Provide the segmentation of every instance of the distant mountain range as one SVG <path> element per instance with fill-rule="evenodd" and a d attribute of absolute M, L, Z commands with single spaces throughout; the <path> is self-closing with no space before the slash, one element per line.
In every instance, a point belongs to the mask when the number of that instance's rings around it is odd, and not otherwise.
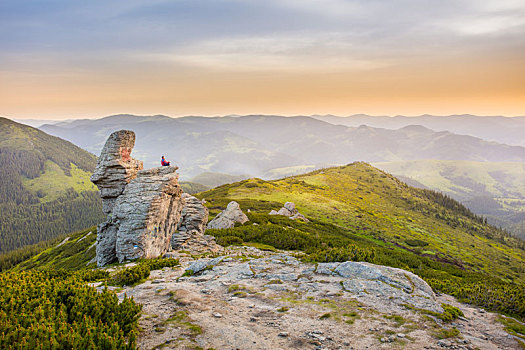
<path fill-rule="evenodd" d="M 175 164 L 179 165 L 182 178 L 186 180 L 203 172 L 216 172 L 239 175 L 262 176 L 272 169 L 303 166 L 319 166 L 333 164 L 344 164 L 359 160 L 374 162 L 424 159 L 525 162 L 525 147 L 505 145 L 466 135 L 460 135 L 445 131 L 436 132 L 419 125 L 410 125 L 394 130 L 366 126 L 352 127 L 337 125 L 310 117 L 251 116 L 206 118 L 202 117 L 171 118 L 166 116 L 147 116 L 117 115 L 95 120 L 79 120 L 41 126 L 41 130 L 70 141 L 98 155 L 109 133 L 119 129 L 130 129 L 137 133 L 135 156 L 145 160 L 145 167 L 159 164 L 160 156 L 164 155 Z"/>
<path fill-rule="evenodd" d="M 331 123 L 335 125 L 341 125 L 353 127 L 364 125 L 375 127 L 391 129 L 396 129 L 411 125 L 420 125 L 436 131 L 448 131 L 453 133 L 478 137 L 486 140 L 513 145 L 518 145 L 525 146 L 525 116 L 517 117 L 487 116 L 477 116 L 468 114 L 458 115 L 442 116 L 424 115 L 415 117 L 397 116 L 393 117 L 383 116 L 371 116 L 363 114 L 359 114 L 346 117 L 341 117 L 329 115 L 319 116 L 314 116 L 314 118 Z"/>

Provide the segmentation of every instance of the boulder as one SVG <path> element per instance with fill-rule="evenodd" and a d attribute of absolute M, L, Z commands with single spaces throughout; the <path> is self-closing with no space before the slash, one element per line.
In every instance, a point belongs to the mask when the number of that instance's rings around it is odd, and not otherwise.
<path fill-rule="evenodd" d="M 292 202 L 287 202 L 284 204 L 284 208 L 288 210 L 291 214 L 292 215 L 294 215 L 298 213 L 298 210 L 296 208 L 294 203 Z"/>
<path fill-rule="evenodd" d="M 284 207 L 279 209 L 279 211 L 275 211 L 275 210 L 270 211 L 269 215 L 280 215 L 288 217 L 293 220 L 297 219 L 302 220 L 306 222 L 310 222 L 309 221 L 304 215 L 300 214 L 295 205 L 293 202 L 285 202 Z"/>
<path fill-rule="evenodd" d="M 283 207 L 284 208 L 279 209 L 279 212 L 278 210 L 277 215 L 280 215 L 290 217 L 292 214 L 288 209 Z"/>
<path fill-rule="evenodd" d="M 218 229 L 233 228 L 236 222 L 243 224 L 249 220 L 247 216 L 242 212 L 238 203 L 232 200 L 227 206 L 225 210 L 217 215 L 213 220 L 208 223 L 207 228 Z"/>
<path fill-rule="evenodd" d="M 309 222 L 309 220 L 303 215 L 299 213 L 296 213 L 296 214 L 289 217 L 290 219 L 294 220 L 298 219 L 303 221 L 305 222 Z"/>

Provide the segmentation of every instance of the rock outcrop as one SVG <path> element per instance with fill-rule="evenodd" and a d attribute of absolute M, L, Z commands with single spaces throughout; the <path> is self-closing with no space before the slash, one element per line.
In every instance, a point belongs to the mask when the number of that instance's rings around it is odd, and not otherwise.
<path fill-rule="evenodd" d="M 210 252 L 217 252 L 222 248 L 217 245 L 214 236 L 204 235 L 208 218 L 208 209 L 204 206 L 203 202 L 197 198 L 186 193 L 182 193 L 182 207 L 180 220 L 178 226 L 178 230 L 172 235 L 171 245 L 174 250 L 182 250 L 190 252 L 192 254 L 198 254 L 205 251 Z"/>
<path fill-rule="evenodd" d="M 119 262 L 141 258 L 152 258 L 161 256 L 170 249 L 171 236 L 177 229 L 181 214 L 182 204 L 181 198 L 182 190 L 178 182 L 178 175 L 175 171 L 179 168 L 172 166 L 165 166 L 139 171 L 136 178 L 127 185 L 123 193 L 116 201 L 111 222 L 118 227 L 116 245 L 116 254 Z"/>
<path fill-rule="evenodd" d="M 137 172 L 143 168 L 142 161 L 131 158 L 131 152 L 134 146 L 135 140 L 135 136 L 134 132 L 126 130 L 121 130 L 111 134 L 107 140 L 98 159 L 96 169 L 91 177 L 91 181 L 98 186 L 103 204 L 103 212 L 107 215 L 111 213 L 117 198 L 123 193 L 124 189 L 129 182 L 136 177 Z"/>
<path fill-rule="evenodd" d="M 107 220 L 98 226 L 97 243 L 97 266 L 102 266 L 117 260 L 121 261 L 142 258 L 151 258 L 161 256 L 170 248 L 171 236 L 176 230 L 181 216 L 182 204 L 181 198 L 182 190 L 178 182 L 177 167 L 173 166 L 155 168 L 147 170 L 142 170 L 142 162 L 134 159 L 130 155 L 134 145 L 135 135 L 132 131 L 121 130 L 110 135 L 98 159 L 96 169 L 90 180 L 100 188 L 104 211 L 107 215 Z"/>
<path fill-rule="evenodd" d="M 292 202 L 286 202 L 283 208 L 279 209 L 279 211 L 277 211 L 273 210 L 269 212 L 269 215 L 279 215 L 286 216 L 293 220 L 298 219 L 302 220 L 306 222 L 309 222 L 309 220 L 297 210 L 294 203 Z"/>
<path fill-rule="evenodd" d="M 227 208 L 216 216 L 213 220 L 208 223 L 207 228 L 218 229 L 233 228 L 237 222 L 242 224 L 249 220 L 247 216 L 242 212 L 238 203 L 232 200 L 227 206 Z"/>

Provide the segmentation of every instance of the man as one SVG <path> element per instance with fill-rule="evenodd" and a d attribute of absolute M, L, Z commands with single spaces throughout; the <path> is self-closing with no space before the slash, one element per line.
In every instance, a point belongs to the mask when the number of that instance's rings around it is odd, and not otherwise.
<path fill-rule="evenodd" d="M 166 161 L 164 156 L 162 156 L 161 163 L 162 166 L 170 166 L 170 162 Z"/>

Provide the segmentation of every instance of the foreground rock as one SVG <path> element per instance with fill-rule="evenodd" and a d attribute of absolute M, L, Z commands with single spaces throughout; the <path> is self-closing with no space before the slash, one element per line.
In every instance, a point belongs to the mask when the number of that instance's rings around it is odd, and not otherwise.
<path fill-rule="evenodd" d="M 123 193 L 117 200 L 109 224 L 117 231 L 116 254 L 119 262 L 141 258 L 153 258 L 161 256 L 171 248 L 171 236 L 177 229 L 181 214 L 182 206 L 181 196 L 183 191 L 178 182 L 177 166 L 166 166 L 139 171 L 136 178 L 127 185 Z"/>
<path fill-rule="evenodd" d="M 286 202 L 283 208 L 279 209 L 279 211 L 275 211 L 275 210 L 270 211 L 269 215 L 279 215 L 286 216 L 293 220 L 298 219 L 303 220 L 301 221 L 309 222 L 309 220 L 297 210 L 295 204 L 292 202 Z"/>
<path fill-rule="evenodd" d="M 505 333 L 501 324 L 497 323 L 495 314 L 481 313 L 477 308 L 458 303 L 450 296 L 435 296 L 427 284 L 416 276 L 407 271 L 365 263 L 350 262 L 327 264 L 305 264 L 286 253 L 263 252 L 251 247 L 227 248 L 226 254 L 213 258 L 195 260 L 181 252 L 182 267 L 153 272 L 149 282 L 122 291 L 121 298 L 125 294 L 144 304 L 140 325 L 143 331 L 139 336 L 138 344 L 143 350 L 158 347 L 175 349 L 192 348 L 239 349 L 372 349 L 444 349 L 443 344 L 452 349 L 519 349 L 517 342 Z M 405 304 L 431 311 L 440 312 L 443 301 L 464 310 L 466 317 L 447 324 L 424 313 L 406 308 Z M 459 336 L 443 340 L 439 338 L 440 331 L 454 327 L 460 331 Z M 191 276 L 181 277 L 184 271 L 196 272 Z"/>
<path fill-rule="evenodd" d="M 233 228 L 235 225 L 235 223 L 239 223 L 243 224 L 249 220 L 247 216 L 242 212 L 238 203 L 234 201 L 231 201 L 223 212 L 219 213 L 215 218 L 208 223 L 207 228 L 216 229 L 220 229 Z"/>
<path fill-rule="evenodd" d="M 117 260 L 121 261 L 142 258 L 151 258 L 163 255 L 170 247 L 172 234 L 176 231 L 180 219 L 182 206 L 181 198 L 182 190 L 178 182 L 177 167 L 164 167 L 142 170 L 142 162 L 134 159 L 130 156 L 135 140 L 135 134 L 131 131 L 122 130 L 112 133 L 106 143 L 97 162 L 97 166 L 91 180 L 100 188 L 104 211 L 107 215 L 107 220 L 98 226 L 96 259 L 99 267 Z"/>

